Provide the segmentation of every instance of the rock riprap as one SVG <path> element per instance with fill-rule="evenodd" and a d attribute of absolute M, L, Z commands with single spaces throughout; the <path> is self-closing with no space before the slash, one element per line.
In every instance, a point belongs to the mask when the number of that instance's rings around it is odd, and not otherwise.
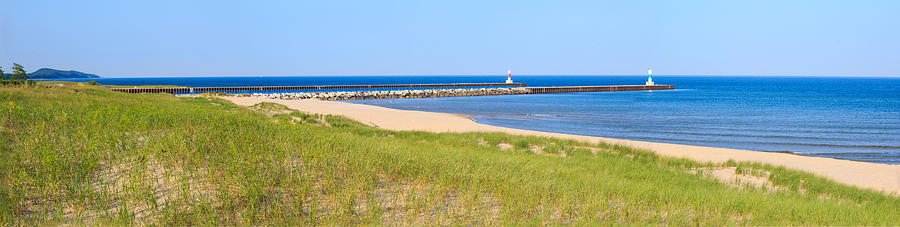
<path fill-rule="evenodd" d="M 334 100 L 373 99 L 411 98 L 442 97 L 465 96 L 507 95 L 522 94 L 527 94 L 531 91 L 526 88 L 518 87 L 516 88 L 489 88 L 467 89 L 439 89 L 417 90 L 397 90 L 375 91 L 358 91 L 336 92 L 309 92 L 287 93 L 252 93 L 250 97 L 273 99 L 295 100 L 304 99 Z"/>

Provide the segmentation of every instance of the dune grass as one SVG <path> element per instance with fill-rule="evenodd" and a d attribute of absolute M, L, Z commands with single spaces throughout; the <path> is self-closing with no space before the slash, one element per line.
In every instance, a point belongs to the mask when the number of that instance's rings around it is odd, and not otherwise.
<path fill-rule="evenodd" d="M 0 87 L 0 225 L 61 224 L 154 224 L 177 225 L 200 224 L 474 224 L 497 225 L 507 223 L 544 224 L 594 224 L 755 225 L 900 225 L 900 198 L 844 185 L 801 172 L 755 163 L 698 163 L 690 160 L 661 157 L 651 152 L 610 144 L 589 144 L 575 141 L 497 133 L 439 133 L 386 131 L 337 116 L 308 115 L 269 103 L 247 108 L 211 97 L 185 98 L 162 94 L 129 94 L 112 92 L 97 86 L 81 84 L 73 86 Z M 733 182 L 721 182 L 708 175 L 711 169 L 736 166 L 735 174 L 766 177 L 772 185 L 760 187 Z"/>

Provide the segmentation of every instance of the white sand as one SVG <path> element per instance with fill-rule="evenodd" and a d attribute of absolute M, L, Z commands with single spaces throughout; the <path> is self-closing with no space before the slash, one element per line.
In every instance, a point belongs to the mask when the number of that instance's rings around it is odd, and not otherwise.
<path fill-rule="evenodd" d="M 685 158 L 703 162 L 724 162 L 728 160 L 758 162 L 784 166 L 790 168 L 809 172 L 846 184 L 873 189 L 900 196 L 900 165 L 880 164 L 787 154 L 720 148 L 614 139 L 506 128 L 481 124 L 475 122 L 462 115 L 416 111 L 400 110 L 368 105 L 329 101 L 309 100 L 283 100 L 240 97 L 222 97 L 239 105 L 249 106 L 261 102 L 269 102 L 282 104 L 290 108 L 309 113 L 341 115 L 363 123 L 386 129 L 437 132 L 469 132 L 473 131 L 490 132 L 502 132 L 520 135 L 534 135 L 578 140 L 590 142 L 602 142 L 624 145 L 651 150 L 665 156 Z"/>

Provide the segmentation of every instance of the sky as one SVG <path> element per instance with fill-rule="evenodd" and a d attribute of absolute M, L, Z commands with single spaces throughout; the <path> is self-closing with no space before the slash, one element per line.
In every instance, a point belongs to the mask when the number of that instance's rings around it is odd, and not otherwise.
<path fill-rule="evenodd" d="M 600 1 L 226 1 L 93 1 L 0 0 L 0 66 L 8 72 L 13 61 L 31 71 L 45 67 L 86 72 L 108 77 L 207 76 L 393 75 L 482 75 L 505 74 L 507 69 L 519 75 L 641 75 L 651 66 L 656 75 L 900 76 L 900 1 Z"/>

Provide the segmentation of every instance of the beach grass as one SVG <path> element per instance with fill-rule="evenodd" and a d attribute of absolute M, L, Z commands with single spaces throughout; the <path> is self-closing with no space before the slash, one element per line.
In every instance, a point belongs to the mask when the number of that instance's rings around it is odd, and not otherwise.
<path fill-rule="evenodd" d="M 900 225 L 900 199 L 878 192 L 840 184 L 813 175 L 776 166 L 745 162 L 699 163 L 691 160 L 662 157 L 649 151 L 608 144 L 594 144 L 560 139 L 492 133 L 442 133 L 386 131 L 337 116 L 310 115 L 270 103 L 244 108 L 214 97 L 176 97 L 164 94 L 125 94 L 82 83 L 49 86 L 56 82 L 41 82 L 37 87 L 1 87 L 0 95 L 0 225 L 64 224 L 147 224 L 176 225 L 399 224 L 422 225 L 453 224 L 496 225 L 512 223 L 537 224 L 657 224 L 688 225 Z M 736 176 L 763 180 L 767 183 L 758 186 L 740 181 L 724 181 L 714 176 L 724 170 Z"/>

